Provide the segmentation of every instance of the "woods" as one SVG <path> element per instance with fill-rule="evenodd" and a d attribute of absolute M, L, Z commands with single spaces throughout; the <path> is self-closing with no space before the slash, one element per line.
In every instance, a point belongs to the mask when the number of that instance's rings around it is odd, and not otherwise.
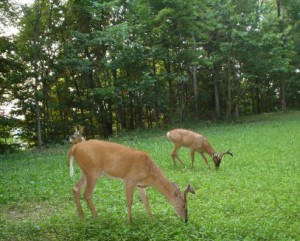
<path fill-rule="evenodd" d="M 19 134 L 30 145 L 43 145 L 60 142 L 69 135 L 74 125 L 85 126 L 85 134 L 88 139 L 97 136 L 107 138 L 117 131 L 160 126 L 178 121 L 205 119 L 215 119 L 230 120 L 245 114 L 268 112 L 295 108 L 300 109 L 300 91 L 300 4 L 299 0 L 238 0 L 192 0 L 188 1 L 174 0 L 135 0 L 131 1 L 117 0 L 96 1 L 88 0 L 35 0 L 32 5 L 15 5 L 13 1 L 5 0 L 0 5 L 1 35 L 0 40 L 0 70 L 1 96 L 0 105 L 4 106 L 8 103 L 15 103 L 10 115 L 1 110 L 0 122 L 1 142 L 5 144 L 10 137 L 12 129 L 20 129 Z M 20 31 L 14 35 L 4 34 L 8 25 L 16 25 Z"/>

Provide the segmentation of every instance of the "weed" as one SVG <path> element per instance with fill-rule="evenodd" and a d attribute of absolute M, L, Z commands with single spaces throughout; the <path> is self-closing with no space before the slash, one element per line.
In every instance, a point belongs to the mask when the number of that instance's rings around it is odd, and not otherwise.
<path fill-rule="evenodd" d="M 186 224 L 175 216 L 173 209 L 162 195 L 152 188 L 148 189 L 149 202 L 154 216 L 154 221 L 148 218 L 144 207 L 135 193 L 133 209 L 133 224 L 127 224 L 126 203 L 123 185 L 121 181 L 102 178 L 98 182 L 95 190 L 94 201 L 100 217 L 96 220 L 92 219 L 86 204 L 83 202 L 86 219 L 80 220 L 77 216 L 72 193 L 72 188 L 80 176 L 80 170 L 76 168 L 76 178 L 70 180 L 66 161 L 67 147 L 50 148 L 41 151 L 35 150 L 0 156 L 0 240 L 297 240 L 300 236 L 299 228 L 300 194 L 300 148 L 300 112 L 290 112 L 286 113 L 262 115 L 248 118 L 237 124 L 193 125 L 190 129 L 204 134 L 217 151 L 231 148 L 235 157 L 225 157 L 217 173 L 213 167 L 209 171 L 200 155 L 196 155 L 194 169 L 190 168 L 190 155 L 187 149 L 181 148 L 180 153 L 185 165 L 174 167 L 170 154 L 173 147 L 165 137 L 166 131 L 161 130 L 136 132 L 113 138 L 111 140 L 148 152 L 158 164 L 169 179 L 177 183 L 183 189 L 188 182 L 196 189 L 196 195 L 189 195 L 189 223 Z M 208 157 L 212 167 L 212 160 Z"/>

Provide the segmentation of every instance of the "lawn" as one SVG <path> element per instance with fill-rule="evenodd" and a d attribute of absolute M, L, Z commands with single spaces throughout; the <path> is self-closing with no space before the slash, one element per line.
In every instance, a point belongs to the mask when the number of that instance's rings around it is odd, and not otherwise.
<path fill-rule="evenodd" d="M 176 182 L 182 189 L 190 182 L 197 194 L 188 196 L 189 220 L 187 224 L 177 217 L 172 207 L 161 193 L 150 187 L 147 192 L 154 217 L 154 221 L 148 218 L 144 207 L 135 192 L 133 208 L 133 223 L 128 225 L 127 218 L 124 185 L 119 180 L 102 178 L 97 182 L 93 200 L 100 218 L 94 220 L 84 201 L 85 220 L 78 219 L 71 189 L 80 177 L 80 171 L 75 164 L 75 177 L 70 178 L 66 160 L 68 146 L 61 146 L 40 150 L 33 150 L 7 155 L 0 155 L 0 240 L 300 240 L 300 112 L 291 111 L 286 113 L 265 114 L 244 118 L 241 122 L 228 124 L 204 123 L 184 124 L 183 127 L 199 132 L 206 136 L 216 151 L 231 149 L 235 157 L 225 156 L 218 171 L 214 171 L 212 159 L 208 157 L 212 170 L 207 170 L 204 162 L 200 155 L 196 154 L 194 168 L 190 169 L 190 157 L 188 149 L 181 149 L 179 153 L 186 165 L 174 167 L 170 154 L 174 146 L 166 140 L 166 130 L 152 130 L 138 131 L 113 137 L 112 141 L 143 150 L 149 153 L 170 180 Z"/>

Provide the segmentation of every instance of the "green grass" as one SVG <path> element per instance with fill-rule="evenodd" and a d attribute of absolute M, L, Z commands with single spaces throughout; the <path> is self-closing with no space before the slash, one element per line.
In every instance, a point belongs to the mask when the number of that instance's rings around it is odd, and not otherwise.
<path fill-rule="evenodd" d="M 231 149 L 235 157 L 225 156 L 218 172 L 214 172 L 213 161 L 209 158 L 211 170 L 207 170 L 205 164 L 200 155 L 196 155 L 195 165 L 193 169 L 190 168 L 190 157 L 188 149 L 181 149 L 179 154 L 185 161 L 185 167 L 174 167 L 170 156 L 173 146 L 165 139 L 166 130 L 139 131 L 113 138 L 112 140 L 148 152 L 158 164 L 169 179 L 177 183 L 183 189 L 189 182 L 194 188 L 197 194 L 188 196 L 189 220 L 188 225 L 176 217 L 172 207 L 162 195 L 152 188 L 148 189 L 149 202 L 154 216 L 153 222 L 148 218 L 143 205 L 135 194 L 133 209 L 133 221 L 131 225 L 127 223 L 126 204 L 123 185 L 121 181 L 103 178 L 98 181 L 93 199 L 99 216 L 98 220 L 93 219 L 87 205 L 83 202 L 86 217 L 83 221 L 77 217 L 75 204 L 73 199 L 72 188 L 81 174 L 76 165 L 76 178 L 70 178 L 66 162 L 67 147 L 61 147 L 29 151 L 8 155 L 0 156 L 0 240 L 299 240 L 300 230 L 300 112 L 289 112 L 285 113 L 267 114 L 245 118 L 240 124 L 194 124 L 189 128 L 205 135 L 217 151 Z"/>

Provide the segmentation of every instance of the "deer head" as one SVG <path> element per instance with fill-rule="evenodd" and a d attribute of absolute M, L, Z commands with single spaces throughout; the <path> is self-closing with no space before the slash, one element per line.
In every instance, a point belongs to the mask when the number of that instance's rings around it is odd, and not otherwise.
<path fill-rule="evenodd" d="M 189 192 L 193 194 L 195 194 L 195 191 L 190 185 L 189 183 L 188 185 L 184 192 L 183 193 L 183 198 L 185 206 L 186 212 L 186 214 L 185 223 L 189 222 L 188 221 L 188 215 L 187 200 L 187 195 Z"/>
<path fill-rule="evenodd" d="M 78 143 L 82 141 L 85 141 L 85 138 L 82 136 L 84 129 L 83 127 L 79 127 L 79 130 L 76 126 L 74 129 L 75 131 L 73 135 L 69 137 L 69 140 L 72 145 L 73 143 L 73 145 Z"/>
<path fill-rule="evenodd" d="M 177 193 L 175 194 L 176 198 L 175 202 L 177 203 L 174 206 L 177 213 L 180 217 L 184 218 L 185 223 L 189 222 L 188 221 L 188 217 L 187 200 L 187 195 L 189 192 L 193 194 L 195 194 L 195 190 L 188 184 L 188 185 L 185 190 L 181 193 L 180 193 L 179 189 L 176 184 L 174 184 L 177 190 Z"/>
<path fill-rule="evenodd" d="M 215 165 L 216 170 L 218 170 L 219 166 L 220 166 L 221 162 L 222 159 L 225 154 L 229 154 L 229 155 L 233 156 L 233 154 L 234 153 L 230 152 L 230 148 L 228 151 L 219 153 L 219 154 L 214 153 L 213 156 L 213 158 Z"/>

